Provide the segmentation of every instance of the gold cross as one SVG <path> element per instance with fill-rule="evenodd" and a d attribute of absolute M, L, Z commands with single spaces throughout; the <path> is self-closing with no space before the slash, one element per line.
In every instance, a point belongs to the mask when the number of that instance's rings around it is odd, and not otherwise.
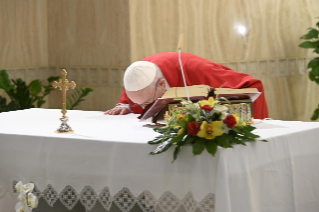
<path fill-rule="evenodd" d="M 68 118 L 68 117 L 64 115 L 67 113 L 66 106 L 66 93 L 69 88 L 75 89 L 76 85 L 73 80 L 70 84 L 67 78 L 66 77 L 67 73 L 65 69 L 64 69 L 61 71 L 62 79 L 60 79 L 58 83 L 57 81 L 52 82 L 52 86 L 55 88 L 59 87 L 60 90 L 62 90 L 62 109 L 61 113 L 63 114 L 62 118 Z"/>

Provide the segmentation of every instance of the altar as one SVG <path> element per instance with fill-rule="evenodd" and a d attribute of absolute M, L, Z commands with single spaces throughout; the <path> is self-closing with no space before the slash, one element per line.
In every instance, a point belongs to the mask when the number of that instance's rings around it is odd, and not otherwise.
<path fill-rule="evenodd" d="M 121 116 L 109 116 L 97 111 L 68 111 L 69 123 L 76 133 L 71 134 L 58 134 L 54 132 L 59 125 L 60 110 L 50 109 L 29 109 L 4 113 L 0 113 L 0 211 L 13 211 L 17 200 L 14 186 L 17 181 L 32 182 L 36 185 L 35 194 L 52 208 L 61 203 L 66 209 L 71 210 L 78 204 L 88 211 L 97 211 L 97 204 L 106 211 L 118 211 L 129 212 L 137 209 L 144 212 L 149 211 L 177 212 L 181 211 L 194 212 L 257 212 L 261 211 L 274 212 L 317 212 L 319 208 L 319 128 L 319 122 L 260 121 L 256 120 L 256 133 L 269 142 L 258 141 L 247 143 L 247 146 L 237 145 L 231 149 L 219 148 L 215 158 L 206 152 L 199 156 L 193 156 L 190 146 L 185 148 L 173 164 L 172 149 L 160 155 L 148 155 L 155 147 L 146 143 L 158 135 L 147 122 L 139 122 L 136 114 Z"/>

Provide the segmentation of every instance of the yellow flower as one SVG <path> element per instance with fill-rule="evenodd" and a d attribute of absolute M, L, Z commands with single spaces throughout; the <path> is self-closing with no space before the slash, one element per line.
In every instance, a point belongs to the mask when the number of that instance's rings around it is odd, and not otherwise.
<path fill-rule="evenodd" d="M 180 135 L 184 132 L 184 128 L 181 128 L 178 132 L 177 134 Z"/>
<path fill-rule="evenodd" d="M 187 118 L 182 114 L 177 114 L 176 119 L 179 121 L 184 121 L 188 122 L 188 118 Z M 176 123 L 174 126 L 174 128 L 177 128 L 182 127 L 180 125 Z"/>
<path fill-rule="evenodd" d="M 233 114 L 233 115 L 235 118 L 237 123 L 236 126 L 246 126 L 246 124 L 243 120 L 239 118 L 238 114 Z"/>
<path fill-rule="evenodd" d="M 216 121 L 209 123 L 208 123 L 205 121 L 204 120 L 201 126 L 200 125 L 200 130 L 197 134 L 198 137 L 200 137 L 208 139 L 212 139 L 223 134 L 223 131 L 220 129 L 222 125 L 222 121 Z"/>
<path fill-rule="evenodd" d="M 178 119 L 176 120 L 183 121 L 187 121 L 187 118 L 182 114 L 177 114 L 176 118 Z"/>
<path fill-rule="evenodd" d="M 213 97 L 209 97 L 209 99 L 207 100 L 203 100 L 198 102 L 202 108 L 204 105 L 209 105 L 210 107 L 214 107 L 215 104 L 219 102 L 220 101 L 215 101 Z"/>

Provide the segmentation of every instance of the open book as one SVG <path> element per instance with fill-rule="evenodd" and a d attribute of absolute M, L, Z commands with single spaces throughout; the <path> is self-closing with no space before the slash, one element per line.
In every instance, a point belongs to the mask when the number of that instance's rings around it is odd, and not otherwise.
<path fill-rule="evenodd" d="M 244 100 L 251 99 L 252 102 L 256 100 L 261 93 L 255 88 L 234 89 L 226 88 L 217 88 L 215 92 L 210 86 L 206 85 L 195 85 L 193 86 L 187 86 L 190 97 L 190 100 L 195 102 L 200 100 L 207 99 L 207 97 L 212 96 L 224 97 L 230 100 Z M 147 106 L 139 118 L 142 121 L 159 116 L 160 112 L 167 109 L 169 103 L 177 103 L 181 101 L 173 99 L 180 98 L 187 99 L 186 94 L 185 87 L 172 87 L 167 90 L 163 96 Z"/>
<path fill-rule="evenodd" d="M 166 109 L 169 103 L 177 103 L 181 101 L 179 100 L 173 100 L 176 98 L 180 98 L 187 99 L 187 97 L 185 87 L 171 87 L 166 91 L 162 97 L 158 99 L 153 103 L 152 103 L 146 107 L 140 117 L 139 117 L 141 121 L 149 119 L 149 118 L 157 116 L 163 109 Z M 197 101 L 202 100 L 206 97 L 209 96 L 210 92 L 214 89 L 207 85 L 195 85 L 193 86 L 187 86 L 191 101 Z"/>

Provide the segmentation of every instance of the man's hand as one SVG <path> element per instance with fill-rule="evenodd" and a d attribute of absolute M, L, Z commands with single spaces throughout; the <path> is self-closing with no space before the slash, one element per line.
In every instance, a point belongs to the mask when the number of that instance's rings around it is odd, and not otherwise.
<path fill-rule="evenodd" d="M 128 108 L 122 107 L 114 107 L 114 108 L 109 110 L 104 113 L 106 115 L 125 115 L 131 112 L 130 111 Z"/>

